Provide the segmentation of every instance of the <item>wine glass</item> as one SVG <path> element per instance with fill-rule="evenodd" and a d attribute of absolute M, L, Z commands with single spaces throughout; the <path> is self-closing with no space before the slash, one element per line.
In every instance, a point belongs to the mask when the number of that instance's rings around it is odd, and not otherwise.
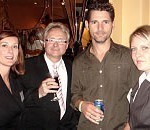
<path fill-rule="evenodd" d="M 57 68 L 54 68 L 53 73 L 53 77 L 55 80 L 55 81 L 58 85 L 59 87 L 59 81 L 58 77 L 59 77 L 57 70 Z M 54 93 L 54 98 L 50 101 L 58 101 L 59 100 L 56 93 Z M 60 88 L 53 88 L 50 90 L 58 90 Z"/>

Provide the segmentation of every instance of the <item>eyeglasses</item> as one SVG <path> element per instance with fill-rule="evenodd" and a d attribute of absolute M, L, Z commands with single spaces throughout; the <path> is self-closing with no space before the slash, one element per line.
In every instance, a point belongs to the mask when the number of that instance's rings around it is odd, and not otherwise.
<path fill-rule="evenodd" d="M 65 45 L 67 42 L 67 40 L 59 39 L 48 38 L 50 39 L 45 39 L 46 42 L 51 44 L 58 43 L 58 45 Z"/>

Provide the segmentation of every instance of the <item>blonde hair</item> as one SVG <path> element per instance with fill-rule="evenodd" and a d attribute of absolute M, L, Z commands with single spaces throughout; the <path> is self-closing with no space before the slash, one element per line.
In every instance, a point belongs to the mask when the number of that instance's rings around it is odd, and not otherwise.
<path fill-rule="evenodd" d="M 130 45 L 131 47 L 131 43 L 134 37 L 139 36 L 143 38 L 144 38 L 150 42 L 150 25 L 144 25 L 139 27 L 131 34 L 129 39 Z"/>
<path fill-rule="evenodd" d="M 58 22 L 54 22 L 49 24 L 48 25 L 45 29 L 44 34 L 44 42 L 47 37 L 48 32 L 52 29 L 56 28 L 60 28 L 65 34 L 66 32 L 67 40 L 68 42 L 70 39 L 70 33 L 68 27 L 67 27 L 62 23 Z"/>

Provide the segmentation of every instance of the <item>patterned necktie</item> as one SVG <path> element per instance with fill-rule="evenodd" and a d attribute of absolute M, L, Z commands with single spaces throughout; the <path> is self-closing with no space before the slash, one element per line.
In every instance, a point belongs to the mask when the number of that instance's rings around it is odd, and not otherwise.
<path fill-rule="evenodd" d="M 56 64 L 53 64 L 52 68 L 53 66 L 53 77 L 58 77 L 58 73 L 57 69 L 58 69 Z"/>
<path fill-rule="evenodd" d="M 58 89 L 57 93 L 56 93 L 59 100 L 58 100 L 61 112 L 60 117 L 61 120 L 62 118 L 65 113 L 66 107 L 64 102 L 62 90 L 62 86 L 61 82 L 60 77 L 58 77 L 59 83 L 60 88 Z"/>

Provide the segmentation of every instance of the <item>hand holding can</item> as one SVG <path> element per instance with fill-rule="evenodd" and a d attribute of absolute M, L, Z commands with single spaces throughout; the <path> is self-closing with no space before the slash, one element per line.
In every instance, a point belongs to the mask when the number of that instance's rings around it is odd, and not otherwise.
<path fill-rule="evenodd" d="M 100 99 L 96 99 L 94 102 L 94 106 L 95 106 L 104 113 L 104 104 L 103 100 Z M 102 121 L 103 120 L 102 116 L 99 121 Z"/>

